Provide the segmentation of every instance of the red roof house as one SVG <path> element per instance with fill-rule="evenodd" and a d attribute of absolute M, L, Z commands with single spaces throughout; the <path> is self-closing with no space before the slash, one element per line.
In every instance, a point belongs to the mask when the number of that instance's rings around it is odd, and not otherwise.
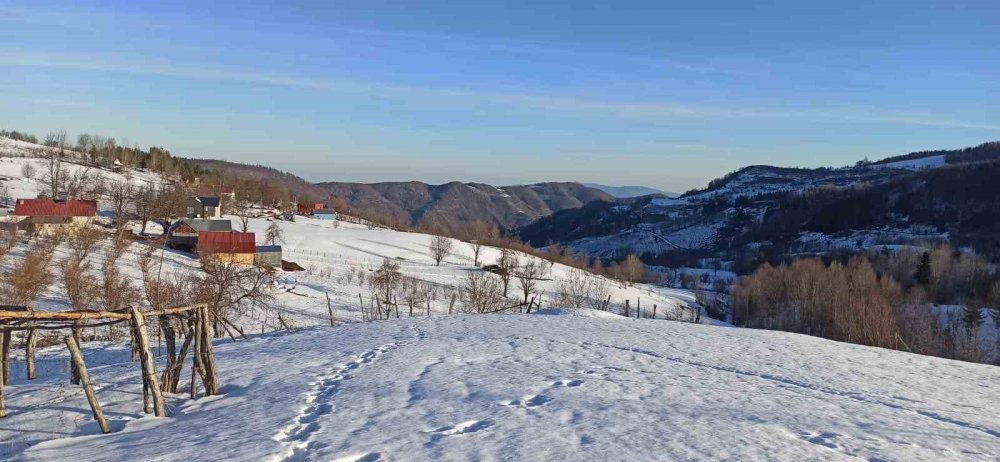
<path fill-rule="evenodd" d="M 200 231 L 198 235 L 197 250 L 200 255 L 212 255 L 234 263 L 253 264 L 256 250 L 255 233 L 208 231 Z"/>
<path fill-rule="evenodd" d="M 37 217 L 96 217 L 97 209 L 96 201 L 80 200 L 52 201 L 52 199 L 42 198 L 37 199 L 18 199 L 15 205 L 14 216 Z"/>

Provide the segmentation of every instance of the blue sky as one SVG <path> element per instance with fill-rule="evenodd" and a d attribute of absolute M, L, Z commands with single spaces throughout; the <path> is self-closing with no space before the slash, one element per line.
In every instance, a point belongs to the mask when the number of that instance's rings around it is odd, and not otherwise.
<path fill-rule="evenodd" d="M 689 189 L 743 165 L 766 163 L 793 166 L 840 165 L 917 150 L 969 146 L 1000 137 L 1000 2 L 712 2 L 623 1 L 615 2 L 419 2 L 370 0 L 353 2 L 79 2 L 0 2 L 0 126 L 42 133 L 58 129 L 106 134 L 139 145 L 159 144 L 180 155 L 266 164 L 317 181 L 480 181 L 499 185 L 556 180 L 648 185 L 674 191 Z"/>

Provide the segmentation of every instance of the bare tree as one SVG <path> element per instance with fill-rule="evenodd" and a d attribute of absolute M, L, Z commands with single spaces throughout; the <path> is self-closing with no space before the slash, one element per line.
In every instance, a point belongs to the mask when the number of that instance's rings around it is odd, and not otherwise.
<path fill-rule="evenodd" d="M 537 287 L 537 281 L 541 274 L 542 270 L 540 262 L 533 258 L 528 258 L 527 262 L 515 269 L 515 275 L 524 298 L 524 303 L 527 303 L 530 295 L 536 291 Z"/>
<path fill-rule="evenodd" d="M 67 199 L 82 199 L 94 197 L 94 190 L 97 184 L 97 176 L 93 174 L 90 168 L 84 168 L 62 174 L 61 187 Z"/>
<path fill-rule="evenodd" d="M 0 185 L 0 207 L 8 207 L 12 201 L 12 195 L 11 197 L 10 187 L 5 183 Z"/>
<path fill-rule="evenodd" d="M 45 165 L 46 169 L 43 173 L 42 181 L 47 185 L 49 196 L 53 198 L 59 198 L 63 192 L 63 187 L 65 180 L 64 176 L 65 172 L 62 163 L 63 151 L 58 151 L 49 150 L 44 153 Z"/>
<path fill-rule="evenodd" d="M 469 242 L 474 254 L 474 265 L 479 267 L 479 260 L 482 248 L 487 242 L 496 237 L 497 232 L 495 228 L 483 222 L 477 221 L 470 225 L 467 231 Z"/>
<path fill-rule="evenodd" d="M 255 204 L 252 198 L 247 190 L 241 190 L 234 201 L 230 201 L 231 206 L 230 209 L 231 213 L 237 217 L 240 224 L 240 228 L 242 232 L 248 232 L 249 226 L 249 220 L 252 216 L 253 208 Z"/>
<path fill-rule="evenodd" d="M 431 239 L 430 248 L 432 257 L 435 261 L 437 266 L 440 266 L 441 262 L 450 255 L 452 248 L 452 243 L 451 239 L 443 236 L 435 236 Z"/>
<path fill-rule="evenodd" d="M 22 177 L 29 180 L 33 179 L 36 173 L 35 166 L 29 160 L 22 165 L 21 171 Z"/>
<path fill-rule="evenodd" d="M 133 203 L 134 204 L 135 215 L 141 224 L 140 234 L 145 234 L 146 228 L 148 223 L 153 217 L 157 209 L 160 198 L 160 191 L 154 186 L 150 184 L 146 184 L 135 188 Z"/>
<path fill-rule="evenodd" d="M 507 302 L 506 297 L 502 294 L 500 281 L 491 273 L 480 271 L 474 271 L 469 273 L 465 280 L 462 293 L 463 311 L 469 313 L 491 313 L 501 311 L 506 307 Z"/>
<path fill-rule="evenodd" d="M 382 306 L 384 306 L 387 314 L 389 307 L 393 302 L 393 294 L 402 281 L 402 276 L 399 263 L 386 258 L 377 270 L 371 276 L 369 282 L 372 288 L 373 294 Z"/>
<path fill-rule="evenodd" d="M 518 264 L 518 260 L 514 252 L 511 249 L 501 248 L 501 254 L 496 263 L 498 269 L 496 273 L 499 275 L 502 282 L 502 293 L 503 297 L 506 297 L 509 289 L 509 284 L 514 271 Z"/>
<path fill-rule="evenodd" d="M 591 286 L 591 276 L 586 272 L 575 268 L 570 270 L 567 278 L 558 282 L 557 287 L 557 291 L 558 303 L 562 306 L 568 308 L 584 308 L 588 303 Z"/>
<path fill-rule="evenodd" d="M 634 254 L 630 254 L 626 258 L 619 266 L 621 277 L 626 284 L 630 286 L 642 281 L 645 277 L 646 268 L 644 263 Z"/>
<path fill-rule="evenodd" d="M 109 186 L 107 194 L 108 200 L 112 206 L 116 228 L 120 230 L 124 228 L 128 221 L 130 213 L 130 207 L 134 202 L 134 188 L 131 182 L 127 178 L 123 181 L 112 182 Z"/>
<path fill-rule="evenodd" d="M 195 288 L 197 301 L 208 304 L 213 319 L 217 324 L 224 323 L 230 316 L 244 314 L 253 309 L 267 309 L 273 298 L 272 288 L 274 280 L 272 272 L 263 267 L 246 265 L 234 262 L 208 254 L 200 256 L 202 274 L 195 283 Z"/>

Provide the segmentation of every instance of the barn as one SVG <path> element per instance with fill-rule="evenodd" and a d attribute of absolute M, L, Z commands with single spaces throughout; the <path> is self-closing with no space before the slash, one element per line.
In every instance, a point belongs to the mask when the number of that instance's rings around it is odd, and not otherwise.
<path fill-rule="evenodd" d="M 226 262 L 250 265 L 254 265 L 256 254 L 255 233 L 231 232 L 203 231 L 198 233 L 197 250 L 200 256 L 210 256 Z"/>
<path fill-rule="evenodd" d="M 232 226 L 229 220 L 184 219 L 175 223 L 168 228 L 168 246 L 177 250 L 192 251 L 196 249 L 198 242 L 199 233 L 204 231 L 219 232 L 228 232 L 232 231 Z"/>
<path fill-rule="evenodd" d="M 43 235 L 48 235 L 88 225 L 93 222 L 97 212 L 97 206 L 96 201 L 84 200 L 76 200 L 56 201 L 46 198 L 37 199 L 20 199 L 16 201 L 13 215 L 18 218 L 18 227 Z"/>

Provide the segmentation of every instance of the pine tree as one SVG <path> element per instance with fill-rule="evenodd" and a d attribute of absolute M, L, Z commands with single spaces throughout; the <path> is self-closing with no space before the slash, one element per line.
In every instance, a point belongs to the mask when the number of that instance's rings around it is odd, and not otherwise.
<path fill-rule="evenodd" d="M 917 283 L 924 286 L 928 286 L 931 279 L 931 257 L 929 253 L 925 251 L 921 257 L 921 261 L 914 275 L 914 277 Z"/>
<path fill-rule="evenodd" d="M 963 321 L 967 329 L 972 333 L 977 332 L 980 325 L 985 321 L 985 317 L 978 306 L 978 304 L 970 302 L 964 308 L 964 312 Z"/>
<path fill-rule="evenodd" d="M 265 241 L 272 245 L 276 245 L 283 240 L 283 232 L 276 221 L 272 221 L 268 227 L 265 233 Z"/>

